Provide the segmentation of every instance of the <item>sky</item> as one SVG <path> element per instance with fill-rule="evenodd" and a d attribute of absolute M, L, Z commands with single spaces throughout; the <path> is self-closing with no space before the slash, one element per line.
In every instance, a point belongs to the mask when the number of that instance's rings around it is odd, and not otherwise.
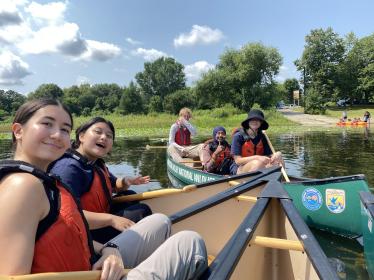
<path fill-rule="evenodd" d="M 299 0 L 256 0 L 187 0 L 82 0 L 58 1 L 0 0 L 0 89 L 13 90 L 26 95 L 44 83 L 54 83 L 62 88 L 83 84 L 115 83 L 121 86 L 126 86 L 135 79 L 136 73 L 143 71 L 145 62 L 151 62 L 162 56 L 170 56 L 183 65 L 188 85 L 193 85 L 203 73 L 215 67 L 221 55 L 229 48 L 240 49 L 244 44 L 260 42 L 266 46 L 276 48 L 284 59 L 277 79 L 280 83 L 289 78 L 300 78 L 300 74 L 295 70 L 294 61 L 301 57 L 305 43 L 305 37 L 313 29 L 330 27 L 342 37 L 352 31 L 359 38 L 374 34 L 374 0 L 345 1 L 341 0 L 315 0 L 311 1 Z"/>

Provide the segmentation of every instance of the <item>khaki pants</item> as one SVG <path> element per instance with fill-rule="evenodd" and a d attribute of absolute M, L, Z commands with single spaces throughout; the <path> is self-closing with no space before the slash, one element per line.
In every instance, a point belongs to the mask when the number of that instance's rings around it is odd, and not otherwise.
<path fill-rule="evenodd" d="M 137 280 L 141 279 L 148 280 L 154 279 L 177 280 L 183 280 L 196 279 L 204 272 L 207 267 L 207 254 L 205 244 L 201 237 L 197 233 L 190 231 L 182 231 L 170 237 L 171 226 L 169 218 L 162 214 L 154 214 L 143 219 L 136 224 L 113 239 L 111 241 L 120 247 L 120 252 L 126 268 L 133 268 L 124 279 L 131 280 Z"/>
<path fill-rule="evenodd" d="M 197 160 L 202 160 L 204 144 L 197 144 L 199 145 L 183 146 L 184 147 L 180 146 L 169 145 L 168 149 L 168 153 L 170 154 L 174 161 L 178 162 L 182 161 L 183 158 L 189 158 Z"/>

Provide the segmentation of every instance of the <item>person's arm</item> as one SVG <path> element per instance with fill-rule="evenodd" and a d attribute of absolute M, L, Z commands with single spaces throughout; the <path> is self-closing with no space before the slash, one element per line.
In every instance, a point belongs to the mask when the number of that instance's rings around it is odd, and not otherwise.
<path fill-rule="evenodd" d="M 118 249 L 110 247 L 106 247 L 99 243 L 95 241 L 93 241 L 94 248 L 95 252 L 101 255 L 100 259 L 93 265 L 92 270 L 102 270 L 101 275 L 101 280 L 112 279 L 121 279 L 125 274 L 124 266 L 122 258 L 120 253 Z"/>
<path fill-rule="evenodd" d="M 40 180 L 30 174 L 22 173 L 10 175 L 2 180 L 0 184 L 0 246 L 1 250 L 0 259 L 0 274 L 5 275 L 14 275 L 29 274 L 31 270 L 34 253 L 35 239 L 37 229 L 39 222 L 49 213 L 49 202 L 43 186 Z"/>
<path fill-rule="evenodd" d="M 128 189 L 129 189 L 130 186 L 135 185 L 148 184 L 150 181 L 150 176 L 144 176 L 138 175 L 140 176 L 133 177 L 129 177 L 117 178 L 116 181 L 115 185 L 116 187 L 116 191 L 124 191 Z"/>
<path fill-rule="evenodd" d="M 188 129 L 192 136 L 195 136 L 197 134 L 197 130 L 196 129 L 190 122 L 185 119 L 182 119 L 182 122 L 184 126 Z"/>
<path fill-rule="evenodd" d="M 114 215 L 107 213 L 102 213 L 94 212 L 83 210 L 84 215 L 86 219 L 90 229 L 96 229 L 105 227 L 110 226 L 118 230 L 119 231 L 123 231 L 128 228 L 135 224 L 134 223 L 134 222 L 126 218 L 120 216 Z"/>

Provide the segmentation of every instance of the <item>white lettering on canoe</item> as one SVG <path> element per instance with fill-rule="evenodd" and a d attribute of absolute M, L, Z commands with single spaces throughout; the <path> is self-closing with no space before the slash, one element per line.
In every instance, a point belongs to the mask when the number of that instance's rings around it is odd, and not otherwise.
<path fill-rule="evenodd" d="M 172 162 L 172 161 L 168 159 L 167 162 L 168 167 L 174 172 L 183 177 L 191 181 L 192 182 L 199 184 L 199 183 L 203 183 L 216 180 L 216 178 L 212 176 L 209 176 L 209 174 L 203 174 L 195 172 L 193 172 L 187 169 L 183 168 L 180 167 Z"/>

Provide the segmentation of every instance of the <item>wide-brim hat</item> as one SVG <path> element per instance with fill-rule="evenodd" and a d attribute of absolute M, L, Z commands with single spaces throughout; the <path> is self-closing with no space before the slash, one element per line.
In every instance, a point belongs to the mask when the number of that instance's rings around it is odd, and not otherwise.
<path fill-rule="evenodd" d="M 253 119 L 257 119 L 261 121 L 262 122 L 260 128 L 258 129 L 263 130 L 264 130 L 268 129 L 269 125 L 266 121 L 264 117 L 264 115 L 262 111 L 257 109 L 252 109 L 248 114 L 248 115 L 247 119 L 242 122 L 241 124 L 244 129 L 248 129 L 249 127 L 249 120 Z"/>

